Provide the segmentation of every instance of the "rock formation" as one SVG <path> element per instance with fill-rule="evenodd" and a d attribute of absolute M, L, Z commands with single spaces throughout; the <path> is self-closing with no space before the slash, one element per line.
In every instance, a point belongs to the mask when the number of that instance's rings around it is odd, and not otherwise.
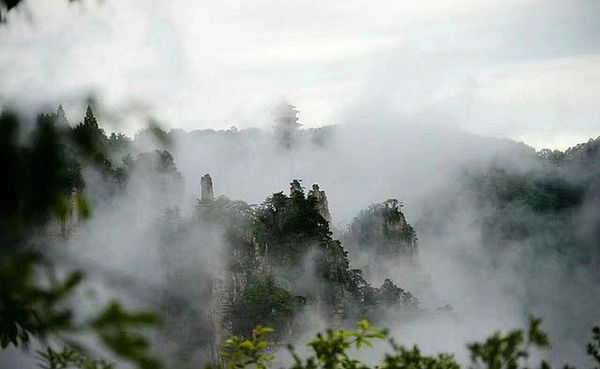
<path fill-rule="evenodd" d="M 403 204 L 395 199 L 389 199 L 384 202 L 372 205 L 368 209 L 361 212 L 352 222 L 348 233 L 344 238 L 344 243 L 352 249 L 359 251 L 367 251 L 381 255 L 413 257 L 417 250 L 417 238 L 416 233 L 411 225 L 407 222 L 405 217 L 401 210 Z"/>
<path fill-rule="evenodd" d="M 327 197 L 325 191 L 321 191 L 318 184 L 312 184 L 312 188 L 309 192 L 308 196 L 310 196 L 316 199 L 316 205 L 317 209 L 323 218 L 329 222 L 331 222 L 330 211 L 329 213 L 328 202 Z"/>
<path fill-rule="evenodd" d="M 210 303 L 206 318 L 212 340 L 210 354 L 217 361 L 225 339 L 233 334 L 247 335 L 256 324 L 269 325 L 276 329 L 275 340 L 282 340 L 297 331 L 293 326 L 294 315 L 307 304 L 312 304 L 331 324 L 342 324 L 345 320 L 375 319 L 385 311 L 413 309 L 419 304 L 413 296 L 388 280 L 379 288 L 372 287 L 363 277 L 360 270 L 350 268 L 348 253 L 340 241 L 333 239 L 329 223 L 330 217 L 326 194 L 315 184 L 309 192 L 305 193 L 300 180 L 294 179 L 290 184 L 290 194 L 276 193 L 266 199 L 262 205 L 252 207 L 241 201 L 230 200 L 225 197 L 214 198 L 211 177 L 207 174 L 202 179 L 202 199 L 198 200 L 197 217 L 207 228 L 223 232 L 224 247 L 227 258 L 222 270 L 212 276 L 211 286 L 207 292 Z M 401 222 L 385 225 L 391 230 L 400 230 L 410 226 Z"/>
<path fill-rule="evenodd" d="M 290 184 L 290 195 L 297 191 L 303 193 L 304 191 L 300 183 L 302 181 L 294 178 Z"/>
<path fill-rule="evenodd" d="M 201 200 L 213 200 L 214 198 L 213 184 L 211 176 L 209 174 L 205 174 L 201 179 Z"/>

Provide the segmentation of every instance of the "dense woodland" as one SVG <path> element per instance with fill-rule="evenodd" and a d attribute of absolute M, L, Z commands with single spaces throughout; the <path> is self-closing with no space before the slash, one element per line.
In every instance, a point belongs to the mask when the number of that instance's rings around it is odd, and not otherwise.
<path fill-rule="evenodd" d="M 387 279 L 378 287 L 371 285 L 363 270 L 351 265 L 349 254 L 363 252 L 390 258 L 415 259 L 419 249 L 417 233 L 402 212 L 403 203 L 395 199 L 384 200 L 357 214 L 346 231 L 332 231 L 326 195 L 316 185 L 306 192 L 299 180 L 292 180 L 289 193 L 276 192 L 257 205 L 213 195 L 212 180 L 206 196 L 198 199 L 192 216 L 182 215 L 176 205 L 184 180 L 169 149 L 177 130 L 168 133 L 153 125 L 136 135 L 135 141 L 153 140 L 159 148 L 145 151 L 135 147 L 133 140 L 119 133 L 106 134 L 89 106 L 81 123 L 69 123 L 61 106 L 55 113 L 39 115 L 31 129 L 19 115 L 4 110 L 0 118 L 0 159 L 3 171 L 0 229 L 2 252 L 0 303 L 0 339 L 3 348 L 34 346 L 43 368 L 108 368 L 126 361 L 141 368 L 190 367 L 199 361 L 190 357 L 203 352 L 201 362 L 230 367 L 267 367 L 271 359 L 267 336 L 279 346 L 303 330 L 298 317 L 314 308 L 337 330 L 329 330 L 308 343 L 314 354 L 305 359 L 295 355 L 295 368 L 358 368 L 367 365 L 349 358 L 349 350 L 389 336 L 386 332 L 370 326 L 364 319 L 376 324 L 391 314 L 398 320 L 424 313 L 416 296 L 401 287 L 402 281 Z M 598 227 L 578 228 L 577 210 L 587 206 L 593 224 L 599 224 L 597 211 L 600 177 L 599 156 L 600 138 L 562 152 L 525 150 L 529 160 L 535 162 L 534 171 L 506 170 L 501 164 L 464 173 L 464 190 L 486 214 L 480 221 L 483 236 L 492 251 L 503 247 L 507 241 L 525 241 L 535 252 L 560 254 L 572 268 L 598 268 L 600 237 Z M 124 201 L 136 180 L 162 196 L 153 205 L 162 213 L 155 226 L 160 230 L 161 257 L 166 279 L 152 302 L 144 305 L 144 311 L 130 310 L 114 299 L 92 317 L 82 313 L 73 300 L 86 275 L 51 251 L 71 237 L 79 225 L 94 217 L 94 209 L 108 201 Z M 489 368 L 521 368 L 530 348 L 549 345 L 535 318 L 527 331 L 512 331 L 469 346 L 473 365 Z M 380 367 L 459 368 L 451 355 L 428 356 L 390 341 L 393 351 L 381 361 Z M 192 237 L 199 248 L 217 238 L 225 262 L 217 272 L 199 272 L 180 246 Z M 314 145 L 323 145 L 332 133 L 328 129 L 314 132 L 299 130 L 295 110 L 291 106 L 275 133 L 283 150 L 291 150 L 302 135 L 309 134 Z M 599 360 L 600 333 L 596 327 L 587 353 Z M 105 356 L 83 336 L 91 333 L 110 354 Z M 211 134 L 240 135 L 257 133 L 224 131 Z M 175 293 L 192 280 L 196 288 Z M 444 211 L 431 214 L 431 225 Z M 344 330 L 359 321 L 359 330 Z"/>

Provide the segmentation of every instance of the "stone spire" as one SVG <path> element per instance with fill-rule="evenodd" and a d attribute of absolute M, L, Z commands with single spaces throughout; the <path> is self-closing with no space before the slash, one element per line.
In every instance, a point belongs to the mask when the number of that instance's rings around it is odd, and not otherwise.
<path fill-rule="evenodd" d="M 290 194 L 291 196 L 294 192 L 298 191 L 302 193 L 304 193 L 302 187 L 300 183 L 301 180 L 295 179 L 294 178 L 290 184 Z"/>
<path fill-rule="evenodd" d="M 212 200 L 214 199 L 214 195 L 212 179 L 210 175 L 209 174 L 205 174 L 201 179 L 201 200 L 205 201 L 208 200 Z"/>
<path fill-rule="evenodd" d="M 327 197 L 325 191 L 321 191 L 318 184 L 313 184 L 311 189 L 308 195 L 316 199 L 316 205 L 317 209 L 323 218 L 329 222 L 331 221 Z"/>

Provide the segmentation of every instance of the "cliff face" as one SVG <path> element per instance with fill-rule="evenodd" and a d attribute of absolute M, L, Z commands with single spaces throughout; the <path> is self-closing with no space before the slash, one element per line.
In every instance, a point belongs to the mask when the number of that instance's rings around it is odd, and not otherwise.
<path fill-rule="evenodd" d="M 223 345 L 226 339 L 235 333 L 232 320 L 230 318 L 233 308 L 234 303 L 240 296 L 247 286 L 248 278 L 247 274 L 243 272 L 237 272 L 229 270 L 224 270 L 213 279 L 210 294 L 210 309 L 208 319 L 212 328 L 213 338 L 213 344 L 211 348 L 211 356 L 213 360 L 218 360 Z"/>

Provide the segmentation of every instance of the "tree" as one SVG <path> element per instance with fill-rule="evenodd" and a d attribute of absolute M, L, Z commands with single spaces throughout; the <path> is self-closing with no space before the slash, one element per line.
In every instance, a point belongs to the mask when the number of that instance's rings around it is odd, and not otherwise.
<path fill-rule="evenodd" d="M 281 147 L 287 150 L 291 149 L 295 141 L 295 136 L 297 129 L 302 125 L 297 121 L 299 120 L 298 116 L 299 112 L 296 107 L 287 103 L 283 103 L 276 108 L 275 113 L 275 133 Z"/>
<path fill-rule="evenodd" d="M 233 324 L 234 331 L 244 336 L 249 336 L 255 326 L 260 325 L 270 324 L 280 329 L 285 327 L 286 323 L 290 322 L 292 317 L 301 310 L 305 303 L 305 299 L 299 296 L 295 296 L 286 290 L 277 286 L 272 276 L 268 276 L 254 281 L 243 291 L 241 296 L 235 302 L 230 313 Z"/>
<path fill-rule="evenodd" d="M 9 12 L 18 6 L 24 0 L 0 0 L 0 23 L 2 23 L 6 22 L 6 16 L 8 12 Z M 70 2 L 74 2 L 79 0 L 67 0 Z"/>
<path fill-rule="evenodd" d="M 592 357 L 596 364 L 593 369 L 600 369 L 600 326 L 595 326 L 592 330 L 592 342 L 588 343 L 587 348 L 587 354 Z"/>
<path fill-rule="evenodd" d="M 62 105 L 59 105 L 56 112 L 55 117 L 55 123 L 57 127 L 60 127 L 65 128 L 69 126 L 69 122 L 66 116 L 66 114 Z"/>
<path fill-rule="evenodd" d="M 50 214 L 60 215 L 68 210 L 66 197 L 75 188 L 82 188 L 83 182 L 76 162 L 71 161 L 66 145 L 70 131 L 59 129 L 55 123 L 55 115 L 40 115 L 31 136 L 30 142 L 19 140 L 20 122 L 18 115 L 4 111 L 0 116 L 0 162 L 7 181 L 2 181 L 2 200 L 0 204 L 0 297 L 0 347 L 5 348 L 11 346 L 25 348 L 34 340 L 42 343 L 51 342 L 64 348 L 62 352 L 47 350 L 40 354 L 43 366 L 54 369 L 65 368 L 66 362 L 81 368 L 108 368 L 100 361 L 84 359 L 81 355 L 72 355 L 71 351 L 85 349 L 86 343 L 68 335 L 93 333 L 97 335 L 111 352 L 134 363 L 141 369 L 158 368 L 159 364 L 149 352 L 150 342 L 138 329 L 156 323 L 156 317 L 152 314 L 141 312 L 128 312 L 115 302 L 111 303 L 97 316 L 84 320 L 70 302 L 84 277 L 80 271 L 70 271 L 62 266 L 59 273 L 55 273 L 54 264 L 47 255 L 49 240 L 37 236 L 36 230 L 39 225 L 43 230 Z M 98 128 L 90 108 L 84 124 L 85 128 Z"/>
<path fill-rule="evenodd" d="M 107 160 L 106 157 L 108 146 L 108 139 L 105 134 L 104 130 L 99 127 L 97 120 L 92 109 L 88 104 L 83 122 L 81 122 L 74 127 L 72 131 L 72 138 L 78 150 L 83 156 L 96 162 Z"/>
<path fill-rule="evenodd" d="M 350 351 L 373 346 L 374 341 L 387 339 L 392 349 L 372 368 L 385 369 L 461 369 L 461 365 L 455 360 L 453 354 L 445 353 L 430 355 L 422 354 L 417 345 L 410 348 L 397 344 L 389 335 L 387 331 L 371 326 L 366 320 L 358 321 L 357 329 L 351 330 L 340 329 L 336 330 L 329 329 L 322 333 L 317 333 L 316 337 L 308 343 L 311 353 L 305 358 L 301 358 L 296 354 L 293 346 L 287 346 L 295 362 L 290 369 L 369 369 L 368 364 L 353 358 Z M 541 320 L 532 317 L 526 330 L 516 329 L 505 333 L 497 332 L 483 341 L 472 343 L 467 346 L 470 353 L 471 364 L 467 368 L 474 369 L 523 369 L 530 368 L 551 369 L 550 365 L 543 360 L 537 365 L 532 365 L 528 361 L 532 349 L 546 349 L 550 347 L 546 334 L 540 328 Z M 250 338 L 245 339 L 235 336 L 226 341 L 224 355 L 224 368 L 244 369 L 245 368 L 268 369 L 274 358 L 269 352 L 269 342 L 264 336 L 274 330 L 258 326 Z M 600 340 L 600 327 L 593 327 L 594 342 L 588 345 L 588 354 L 596 363 L 600 363 L 600 355 L 598 351 Z M 567 364 L 563 369 L 574 369 Z M 211 367 L 218 368 L 219 364 Z"/>
<path fill-rule="evenodd" d="M 23 0 L 0 0 L 0 22 L 5 22 L 6 20 L 6 15 L 8 11 L 10 11 L 18 5 Z"/>

